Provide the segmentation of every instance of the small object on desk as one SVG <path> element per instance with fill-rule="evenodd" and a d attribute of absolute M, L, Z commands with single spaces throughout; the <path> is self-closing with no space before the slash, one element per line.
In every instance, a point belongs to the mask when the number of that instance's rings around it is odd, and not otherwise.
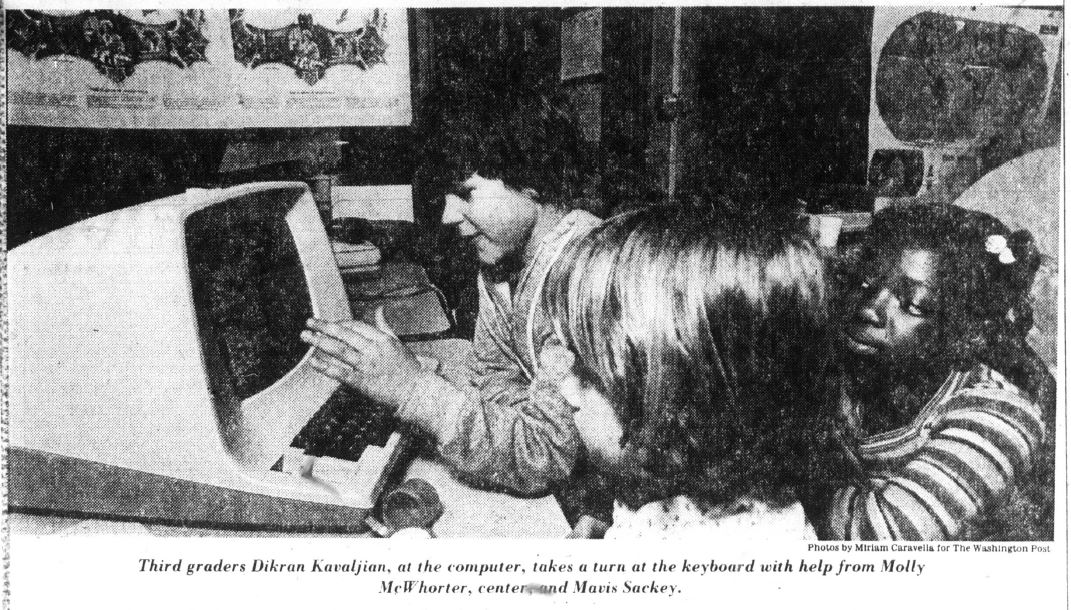
<path fill-rule="evenodd" d="M 382 307 L 386 321 L 397 336 L 404 341 L 438 336 L 450 330 L 452 325 L 443 305 L 444 299 L 433 286 L 417 286 L 405 293 L 385 295 L 376 299 L 365 301 L 351 300 L 351 307 L 355 319 L 367 322 L 371 322 L 377 309 Z"/>
<path fill-rule="evenodd" d="M 311 193 L 318 206 L 327 205 L 327 211 L 330 212 L 332 199 L 332 191 L 337 180 L 337 176 L 330 174 L 317 174 L 305 180 L 309 184 Z"/>
<path fill-rule="evenodd" d="M 808 229 L 818 245 L 824 248 L 831 249 L 837 248 L 841 238 L 847 235 L 856 234 L 868 228 L 872 219 L 872 214 L 868 212 L 837 212 L 833 213 L 813 214 L 806 214 L 808 222 Z"/>
<path fill-rule="evenodd" d="M 365 267 L 379 264 L 382 258 L 379 249 L 369 242 L 353 243 L 338 241 L 332 241 L 331 246 L 337 264 L 341 271 L 359 267 Z"/>
<path fill-rule="evenodd" d="M 336 217 L 354 217 L 369 220 L 414 222 L 412 186 L 407 184 L 401 185 L 349 186 L 332 185 L 332 197 Z"/>
<path fill-rule="evenodd" d="M 417 457 L 409 466 L 405 476 L 427 480 L 435 487 L 443 503 L 444 513 L 434 526 L 434 536 L 438 538 L 460 538 L 559 539 L 565 537 L 571 529 L 556 500 L 552 495 L 535 498 L 525 498 L 475 488 L 456 479 L 447 467 L 442 464 Z"/>
<path fill-rule="evenodd" d="M 408 528 L 419 528 L 430 529 L 443 514 L 444 508 L 435 488 L 424 479 L 411 478 L 386 494 L 382 501 L 381 516 L 385 525 L 396 530 L 402 530 Z"/>

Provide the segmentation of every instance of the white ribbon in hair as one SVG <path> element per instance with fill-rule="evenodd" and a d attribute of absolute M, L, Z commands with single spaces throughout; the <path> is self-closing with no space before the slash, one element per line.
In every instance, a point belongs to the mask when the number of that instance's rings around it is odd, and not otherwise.
<path fill-rule="evenodd" d="M 991 235 L 986 239 L 985 248 L 987 252 L 998 255 L 999 262 L 1003 264 L 1009 264 L 1014 263 L 1016 259 L 1008 246 L 1006 237 L 999 235 Z"/>

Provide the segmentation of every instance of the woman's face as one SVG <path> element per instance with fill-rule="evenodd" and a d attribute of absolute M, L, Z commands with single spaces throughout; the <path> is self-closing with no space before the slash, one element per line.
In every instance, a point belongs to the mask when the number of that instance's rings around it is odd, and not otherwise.
<path fill-rule="evenodd" d="M 931 337 L 935 330 L 934 319 L 939 310 L 938 257 L 933 251 L 922 249 L 903 249 L 879 258 L 871 267 L 863 270 L 862 281 L 854 288 L 848 299 L 853 312 L 847 322 L 845 330 L 846 350 L 857 356 L 893 364 L 905 364 L 923 360 L 928 356 L 926 346 L 932 344 Z"/>

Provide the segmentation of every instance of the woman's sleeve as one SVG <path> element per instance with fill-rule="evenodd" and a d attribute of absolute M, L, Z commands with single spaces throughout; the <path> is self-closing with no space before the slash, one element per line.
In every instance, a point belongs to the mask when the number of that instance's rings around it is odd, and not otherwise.
<path fill-rule="evenodd" d="M 967 389 L 957 393 L 942 407 L 938 416 L 929 420 L 919 432 L 915 449 L 903 457 L 872 468 L 859 483 L 839 489 L 834 495 L 827 521 L 828 535 L 836 539 L 872 539 L 939 540 L 956 538 L 968 520 L 1005 500 L 1012 487 L 1030 472 L 1046 433 L 1040 406 L 1008 391 L 996 389 Z"/>

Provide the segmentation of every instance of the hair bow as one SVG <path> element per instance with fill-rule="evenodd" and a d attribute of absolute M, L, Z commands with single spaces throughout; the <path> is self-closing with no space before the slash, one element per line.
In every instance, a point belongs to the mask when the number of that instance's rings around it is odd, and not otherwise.
<path fill-rule="evenodd" d="M 991 235 L 986 239 L 985 248 L 987 252 L 998 255 L 999 262 L 1003 264 L 1009 264 L 1014 263 L 1016 259 L 1008 246 L 1006 237 L 999 235 Z"/>

